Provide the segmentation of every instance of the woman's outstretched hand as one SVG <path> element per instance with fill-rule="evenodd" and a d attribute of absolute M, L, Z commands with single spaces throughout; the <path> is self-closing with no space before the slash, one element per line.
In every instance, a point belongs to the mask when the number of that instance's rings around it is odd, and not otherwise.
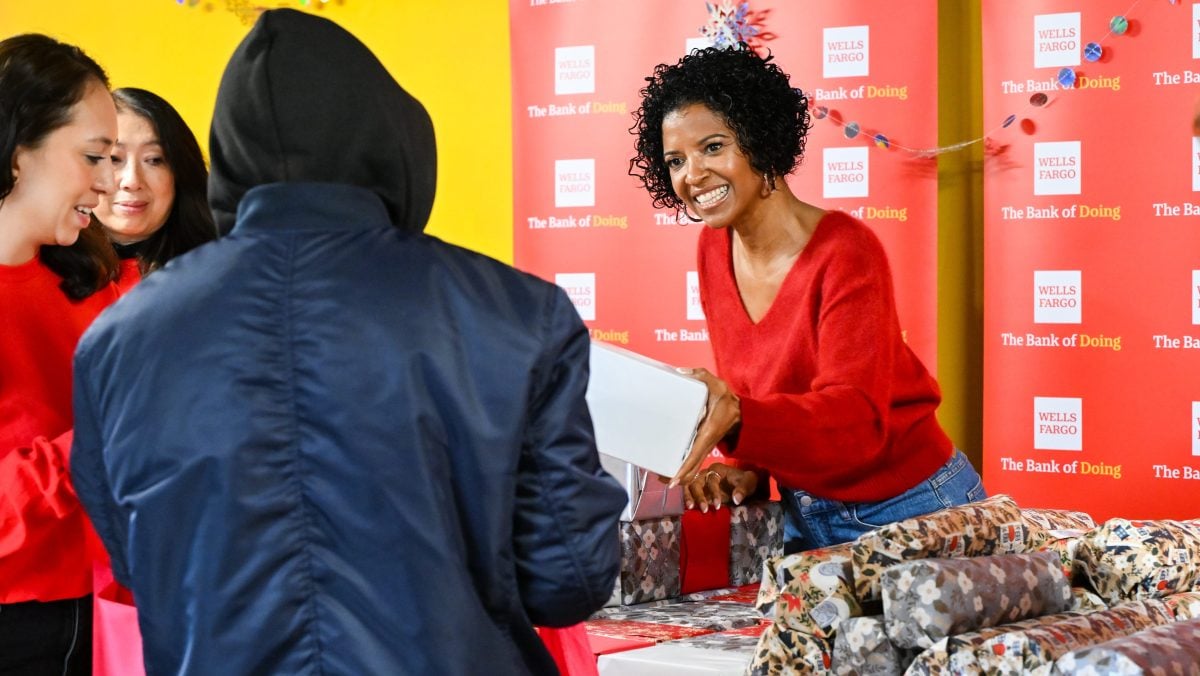
<path fill-rule="evenodd" d="M 670 487 L 695 484 L 700 477 L 698 473 L 701 464 L 714 448 L 741 420 L 739 400 L 726 383 L 703 368 L 680 369 L 681 373 L 688 374 L 704 382 L 708 389 L 707 407 L 705 416 L 701 422 L 689 453 L 682 466 L 670 482 Z"/>

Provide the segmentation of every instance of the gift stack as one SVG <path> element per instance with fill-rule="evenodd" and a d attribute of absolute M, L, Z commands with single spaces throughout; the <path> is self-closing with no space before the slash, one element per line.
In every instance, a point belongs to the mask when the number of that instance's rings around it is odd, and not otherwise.
<path fill-rule="evenodd" d="M 1191 619 L 1200 607 L 1200 523 L 1110 521 L 1098 528 L 1085 513 L 1021 509 L 1006 495 L 896 523 L 864 535 L 851 544 L 768 560 L 757 606 L 773 622 L 762 634 L 749 671 L 754 674 L 813 673 L 864 674 L 1045 674 L 1092 668 L 1094 673 L 1196 673 L 1200 630 Z M 1167 665 L 1184 665 L 1193 671 L 1151 671 Z"/>
<path fill-rule="evenodd" d="M 782 553 L 782 509 L 778 502 L 755 502 L 705 511 L 683 509 L 680 489 L 669 491 L 653 476 L 639 476 L 632 471 L 624 479 L 631 498 L 630 508 L 620 526 L 622 568 L 609 606 L 596 613 L 585 625 L 602 673 L 669 673 L 669 669 L 684 670 L 703 663 L 708 670 L 720 662 L 737 666 L 728 672 L 741 674 L 764 626 L 764 619 L 754 607 L 764 563 Z"/>

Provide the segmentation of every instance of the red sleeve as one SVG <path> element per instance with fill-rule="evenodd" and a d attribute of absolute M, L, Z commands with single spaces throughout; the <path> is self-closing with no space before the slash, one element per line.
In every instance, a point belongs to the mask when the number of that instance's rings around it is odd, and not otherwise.
<path fill-rule="evenodd" d="M 71 430 L 52 440 L 42 437 L 35 438 L 30 446 L 12 449 L 0 459 L 0 486 L 4 487 L 0 499 L 0 559 L 21 550 L 27 539 L 27 534 L 38 530 L 41 523 L 63 519 L 80 507 L 69 477 L 68 457 L 73 435 Z"/>

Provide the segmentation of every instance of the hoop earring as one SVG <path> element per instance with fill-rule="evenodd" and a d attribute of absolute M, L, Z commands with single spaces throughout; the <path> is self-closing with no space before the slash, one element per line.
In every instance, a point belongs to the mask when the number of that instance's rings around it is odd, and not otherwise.
<path fill-rule="evenodd" d="M 760 196 L 764 197 L 769 197 L 771 193 L 775 192 L 777 189 L 774 178 L 769 173 L 765 172 L 763 174 L 763 187 L 760 192 Z"/>

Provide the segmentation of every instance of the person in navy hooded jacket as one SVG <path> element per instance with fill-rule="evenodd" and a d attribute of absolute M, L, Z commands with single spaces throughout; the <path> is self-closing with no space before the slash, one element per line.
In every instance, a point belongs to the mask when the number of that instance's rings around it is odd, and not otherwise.
<path fill-rule="evenodd" d="M 165 265 L 102 315 L 85 336 L 76 354 L 73 478 L 81 499 L 110 553 L 115 575 L 135 593 L 149 674 L 520 674 L 556 671 L 533 626 L 578 623 L 608 600 L 620 564 L 617 524 L 626 494 L 600 467 L 586 402 L 589 335 L 563 291 L 548 283 L 422 233 L 434 199 L 436 167 L 433 125 L 421 104 L 403 90 L 365 46 L 331 21 L 292 10 L 265 11 L 232 56 L 220 85 L 211 131 L 210 203 L 224 236 Z"/>

